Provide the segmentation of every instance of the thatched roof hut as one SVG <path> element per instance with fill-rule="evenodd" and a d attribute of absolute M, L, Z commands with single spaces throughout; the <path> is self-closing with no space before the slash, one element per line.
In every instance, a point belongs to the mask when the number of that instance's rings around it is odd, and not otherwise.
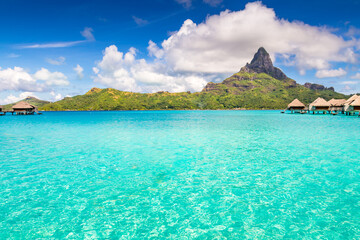
<path fill-rule="evenodd" d="M 34 112 L 36 109 L 36 107 L 26 102 L 22 101 L 17 103 L 12 107 L 13 111 L 18 112 L 22 111 L 29 112 Z"/>
<path fill-rule="evenodd" d="M 359 96 L 355 94 L 356 95 L 351 96 L 345 103 L 344 106 L 344 110 L 347 111 L 353 111 L 353 106 L 351 105 L 355 100 L 359 98 Z"/>
<path fill-rule="evenodd" d="M 358 97 L 349 105 L 352 106 L 353 109 L 351 110 L 356 111 L 360 111 L 360 97 Z"/>
<path fill-rule="evenodd" d="M 331 100 L 327 102 L 329 103 L 331 107 L 340 107 L 344 106 L 344 105 L 346 101 L 346 99 L 333 99 L 335 98 L 331 99 Z"/>
<path fill-rule="evenodd" d="M 294 99 L 289 105 L 288 103 L 288 108 L 305 108 L 305 106 L 302 102 L 297 99 Z"/>
<path fill-rule="evenodd" d="M 292 111 L 303 110 L 306 108 L 305 104 L 304 104 L 300 101 L 298 99 L 294 99 L 290 104 L 289 103 L 287 109 Z"/>
<path fill-rule="evenodd" d="M 0 105 L 0 112 L 4 111 L 3 110 L 3 106 Z"/>
<path fill-rule="evenodd" d="M 309 105 L 309 110 L 314 111 L 325 111 L 329 110 L 330 105 L 329 102 L 328 102 L 324 99 L 320 97 L 319 96 L 316 100 Z"/>
<path fill-rule="evenodd" d="M 346 101 L 346 99 L 334 99 L 334 98 L 327 102 L 330 104 L 330 111 L 334 111 L 336 112 L 340 111 L 344 111 L 344 105 Z"/>
<path fill-rule="evenodd" d="M 355 94 L 352 96 L 347 100 L 346 100 L 345 104 L 346 104 L 350 105 L 353 101 L 359 97 L 359 96 Z"/>

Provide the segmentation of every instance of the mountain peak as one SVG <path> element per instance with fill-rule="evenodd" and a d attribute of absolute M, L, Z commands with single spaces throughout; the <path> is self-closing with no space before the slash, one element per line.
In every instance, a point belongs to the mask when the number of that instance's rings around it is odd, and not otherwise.
<path fill-rule="evenodd" d="M 95 87 L 94 87 L 86 93 L 87 95 L 90 94 L 97 93 L 101 91 L 102 91 L 102 89 Z"/>
<path fill-rule="evenodd" d="M 272 68 L 273 66 L 273 64 L 271 60 L 270 56 L 266 50 L 262 47 L 260 47 L 257 52 L 254 56 L 249 66 L 256 67 Z"/>
<path fill-rule="evenodd" d="M 29 96 L 24 99 L 25 100 L 40 100 L 38 98 L 31 96 Z"/>
<path fill-rule="evenodd" d="M 265 73 L 277 79 L 282 80 L 286 79 L 288 77 L 278 68 L 274 67 L 272 61 L 268 52 L 262 47 L 260 47 L 254 56 L 251 62 L 246 64 L 246 66 L 241 69 L 241 71 L 252 72 L 261 73 Z"/>

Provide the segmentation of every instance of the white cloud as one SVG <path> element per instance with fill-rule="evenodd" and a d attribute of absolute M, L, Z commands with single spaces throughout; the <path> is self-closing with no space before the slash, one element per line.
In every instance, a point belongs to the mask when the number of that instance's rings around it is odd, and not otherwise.
<path fill-rule="evenodd" d="M 95 74 L 98 74 L 100 70 L 96 67 L 93 67 L 92 69 Z"/>
<path fill-rule="evenodd" d="M 343 84 L 346 85 L 344 84 L 349 85 L 354 85 L 359 83 L 356 81 L 343 81 L 341 82 L 339 83 L 341 84 Z"/>
<path fill-rule="evenodd" d="M 360 79 L 360 73 L 356 73 L 355 75 L 350 77 L 352 79 Z"/>
<path fill-rule="evenodd" d="M 92 32 L 93 32 L 93 29 L 88 27 L 85 27 L 83 31 L 81 31 L 81 35 L 86 38 L 87 41 L 95 41 L 95 38 Z"/>
<path fill-rule="evenodd" d="M 340 68 L 339 69 L 335 69 L 327 70 L 326 69 L 317 71 L 315 75 L 318 78 L 325 78 L 340 77 L 345 76 L 347 73 L 344 69 Z"/>
<path fill-rule="evenodd" d="M 33 97 L 37 97 L 36 96 L 33 92 L 23 92 L 21 93 L 17 96 L 16 96 L 12 94 L 8 95 L 6 98 L 1 100 L 1 104 L 8 104 L 17 102 L 31 96 Z"/>
<path fill-rule="evenodd" d="M 95 41 L 95 38 L 92 32 L 93 32 L 93 29 L 88 27 L 85 27 L 83 31 L 80 32 L 81 34 L 86 40 L 72 41 L 63 42 L 43 43 L 28 44 L 22 45 L 18 45 L 17 47 L 21 49 L 33 49 L 52 48 L 60 48 L 71 47 L 80 44 L 85 43 L 91 41 Z"/>
<path fill-rule="evenodd" d="M 49 58 L 45 60 L 50 64 L 55 65 L 61 65 L 65 64 L 65 62 L 66 58 L 62 56 L 59 57 L 55 59 L 51 59 Z"/>
<path fill-rule="evenodd" d="M 25 49 L 44 48 L 59 48 L 70 47 L 82 43 L 87 42 L 84 40 L 80 40 L 82 41 L 78 41 L 60 42 L 49 43 L 39 44 L 34 44 L 18 46 L 20 47 L 18 48 Z"/>
<path fill-rule="evenodd" d="M 33 75 L 34 77 L 34 79 L 44 81 L 44 84 L 47 86 L 64 86 L 69 85 L 69 83 L 66 76 L 63 73 L 59 72 L 50 72 L 48 69 L 42 68 Z"/>
<path fill-rule="evenodd" d="M 357 57 L 353 50 L 358 41 L 353 39 L 348 41 L 332 33 L 328 28 L 312 26 L 296 21 L 289 21 L 277 18 L 274 10 L 266 7 L 259 2 L 247 3 L 244 10 L 232 12 L 227 10 L 222 12 L 218 15 L 209 16 L 202 24 L 196 24 L 189 19 L 185 21 L 180 29 L 161 44 L 165 60 L 175 71 L 207 73 L 232 73 L 237 71 L 249 61 L 261 45 L 273 56 L 288 56 L 292 59 L 291 63 L 303 72 L 309 69 L 328 69 L 331 62 L 355 62 Z"/>
<path fill-rule="evenodd" d="M 192 4 L 192 0 L 174 0 L 177 2 L 180 4 L 181 4 L 186 8 L 190 8 Z"/>
<path fill-rule="evenodd" d="M 210 5 L 211 6 L 215 7 L 216 6 L 220 5 L 223 1 L 224 0 L 204 0 L 202 1 Z"/>
<path fill-rule="evenodd" d="M 132 64 L 135 60 L 135 56 L 137 51 L 138 50 L 133 47 L 132 46 L 126 54 L 125 53 L 124 59 L 125 63 L 130 64 Z"/>
<path fill-rule="evenodd" d="M 72 69 L 76 72 L 77 76 L 78 79 L 82 79 L 84 76 L 83 72 L 83 68 L 78 64 L 77 65 L 75 68 Z"/>
<path fill-rule="evenodd" d="M 18 67 L 13 67 L 15 68 L 0 69 L 0 91 L 8 90 L 25 91 L 32 91 L 36 92 L 42 90 L 42 88 L 33 77 L 33 76 L 23 69 L 24 68 Z"/>
<path fill-rule="evenodd" d="M 146 20 L 139 18 L 135 16 L 132 16 L 133 19 L 137 25 L 142 26 L 147 25 L 149 22 Z"/>
<path fill-rule="evenodd" d="M 0 69 L 0 91 L 12 90 L 16 91 L 33 92 L 40 92 L 48 90 L 51 86 L 64 86 L 69 84 L 67 77 L 63 73 L 59 72 L 50 72 L 48 69 L 42 68 L 34 74 L 30 74 L 29 72 L 24 69 L 20 67 L 13 67 L 15 68 Z"/>
<path fill-rule="evenodd" d="M 350 93 L 351 92 L 353 92 L 357 89 L 354 87 L 352 87 L 348 85 L 345 85 L 341 90 L 341 92 Z"/>
<path fill-rule="evenodd" d="M 360 34 L 360 29 L 353 26 L 350 26 L 348 31 L 345 35 L 350 37 L 359 36 Z"/>
<path fill-rule="evenodd" d="M 53 101 L 58 101 L 62 99 L 63 98 L 61 94 L 59 93 L 57 94 L 53 91 L 51 91 L 50 94 L 53 98 Z"/>
<path fill-rule="evenodd" d="M 106 86 L 126 91 L 146 92 L 167 91 L 173 92 L 192 91 L 200 91 L 205 86 L 206 82 L 202 76 L 191 74 L 183 74 L 174 72 L 161 62 L 155 62 L 149 63 L 144 59 L 136 59 L 136 51 L 133 47 L 125 55 L 117 49 L 116 45 L 108 46 L 103 53 L 103 59 L 93 69 L 95 74 L 94 81 L 102 84 Z"/>
<path fill-rule="evenodd" d="M 164 54 L 164 50 L 160 49 L 154 42 L 150 40 L 148 44 L 149 44 L 147 48 L 149 52 L 149 56 L 155 56 L 157 58 L 162 58 Z"/>
<path fill-rule="evenodd" d="M 147 49 L 151 60 L 136 59 L 136 52 L 133 48 L 126 54 L 120 51 L 113 45 L 106 48 L 101 59 L 93 69 L 95 82 L 101 83 L 106 86 L 128 91 L 152 92 L 162 90 L 173 92 L 180 91 L 200 91 L 207 83 L 239 71 L 241 67 L 251 60 L 258 48 L 262 46 L 268 51 L 275 62 L 275 55 L 278 61 L 282 60 L 285 65 L 297 67 L 300 73 L 305 75 L 307 70 L 317 69 L 317 77 L 331 77 L 347 75 L 343 68 L 328 70 L 335 63 L 355 63 L 357 59 L 356 45 L 360 42 L 356 39 L 346 40 L 333 33 L 331 29 L 324 27 L 311 26 L 301 22 L 284 20 L 277 17 L 273 9 L 268 8 L 260 2 L 247 3 L 244 10 L 232 12 L 227 10 L 222 12 L 218 15 L 208 16 L 205 22 L 198 24 L 189 19 L 185 21 L 179 30 L 173 33 L 159 45 L 150 40 Z M 189 8 L 192 2 L 191 0 L 177 0 Z"/>

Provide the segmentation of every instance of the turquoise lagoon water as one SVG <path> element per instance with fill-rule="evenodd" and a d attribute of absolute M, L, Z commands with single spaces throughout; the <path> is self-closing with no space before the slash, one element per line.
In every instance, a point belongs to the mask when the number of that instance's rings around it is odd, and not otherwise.
<path fill-rule="evenodd" d="M 347 116 L 281 114 L 276 111 L 125 111 L 121 112 L 47 112 L 39 116 L 0 116 L 0 239 L 164 239 L 360 239 L 360 118 Z"/>

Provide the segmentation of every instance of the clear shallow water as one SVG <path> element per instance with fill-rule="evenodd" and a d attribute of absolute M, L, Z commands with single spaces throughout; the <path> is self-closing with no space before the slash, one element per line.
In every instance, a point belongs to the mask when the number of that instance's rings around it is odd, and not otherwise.
<path fill-rule="evenodd" d="M 0 116 L 0 239 L 60 238 L 77 239 L 145 239 L 149 238 L 192 239 L 316 239 L 360 239 L 360 118 L 346 116 L 281 114 L 277 111 L 135 111 L 131 112 L 49 112 L 39 116 Z"/>

